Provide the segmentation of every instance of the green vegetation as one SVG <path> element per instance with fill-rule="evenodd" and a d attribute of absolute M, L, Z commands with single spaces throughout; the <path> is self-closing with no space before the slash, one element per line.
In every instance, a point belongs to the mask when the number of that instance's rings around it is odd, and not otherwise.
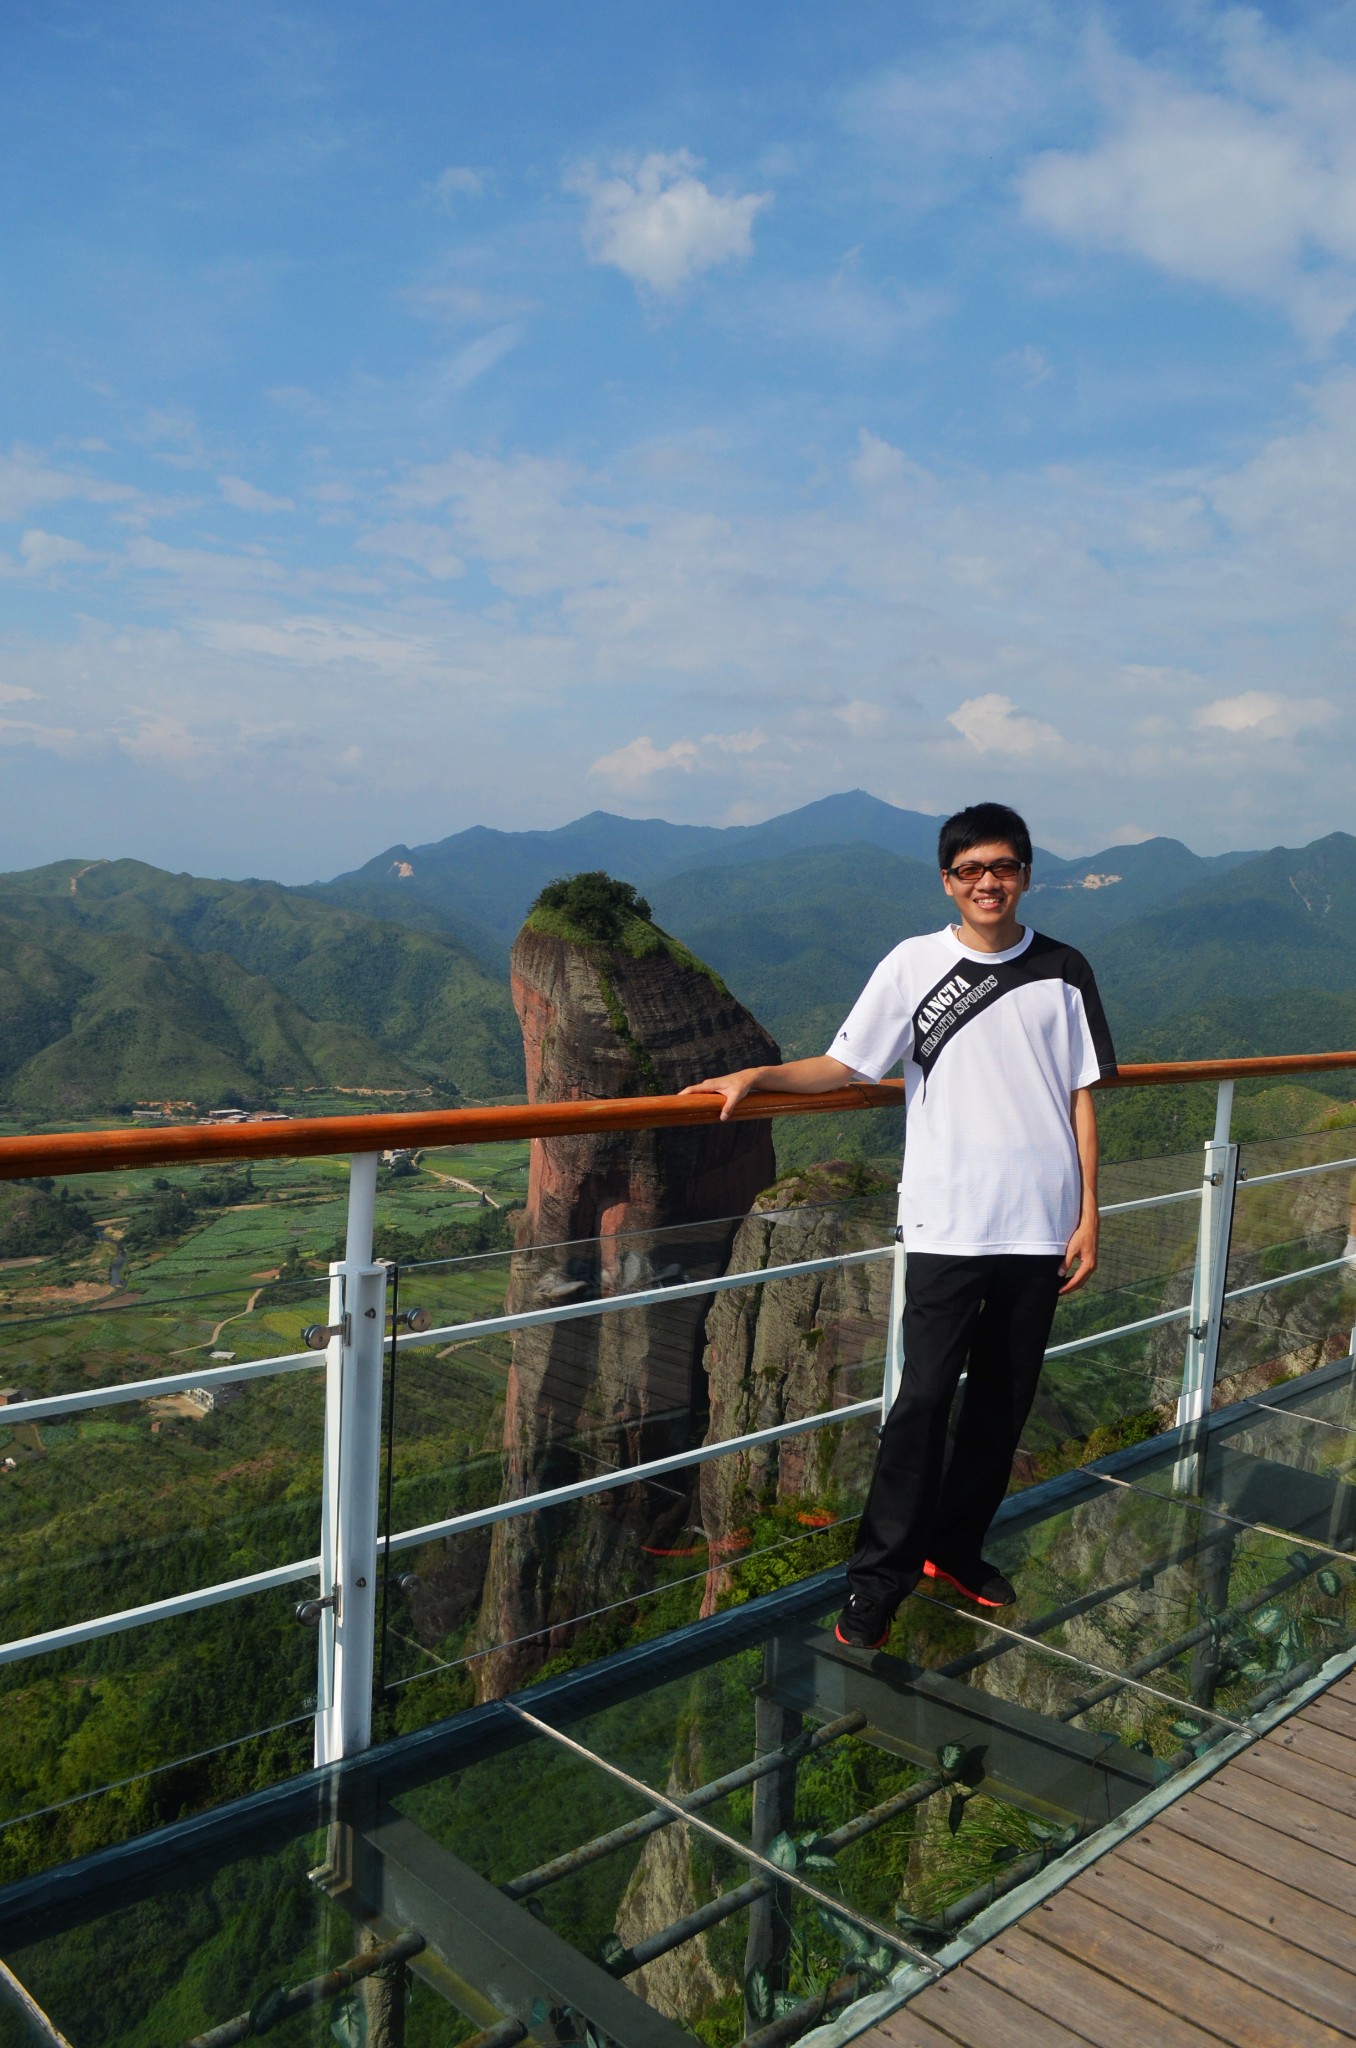
<path fill-rule="evenodd" d="M 30 1257 L 46 1257 L 92 1244 L 97 1230 L 88 1206 L 64 1186 L 57 1193 L 50 1178 L 33 1181 L 0 1183 L 0 1260 Z"/>
<path fill-rule="evenodd" d="M 506 986 L 448 937 L 386 924 L 272 883 L 208 882 L 124 861 L 94 865 L 69 862 L 0 878 L 0 1022 L 0 1097 L 28 1116 L 51 1118 L 160 1101 L 260 1103 L 288 1089 L 333 1087 L 433 1093 L 436 1098 L 496 1098 L 521 1092 L 520 1042 Z"/>
<path fill-rule="evenodd" d="M 594 949 L 616 949 L 638 960 L 662 951 L 680 965 L 709 979 L 723 993 L 729 993 L 722 978 L 689 948 L 653 922 L 649 903 L 638 895 L 634 885 L 614 879 L 602 871 L 593 871 L 549 883 L 538 895 L 526 919 L 527 928 Z"/>

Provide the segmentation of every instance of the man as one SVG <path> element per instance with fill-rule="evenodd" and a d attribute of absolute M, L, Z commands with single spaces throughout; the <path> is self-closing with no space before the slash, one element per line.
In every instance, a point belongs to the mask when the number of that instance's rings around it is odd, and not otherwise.
<path fill-rule="evenodd" d="M 959 922 L 900 944 L 878 965 L 827 1055 L 719 1076 L 685 1092 L 721 1093 L 723 1120 L 744 1097 L 757 1091 L 827 1092 L 859 1077 L 874 1081 L 903 1060 L 908 1129 L 898 1215 L 907 1254 L 902 1384 L 883 1430 L 836 1635 L 844 1644 L 873 1649 L 885 1642 L 897 1606 L 923 1575 L 947 1580 L 980 1606 L 999 1607 L 1015 1600 L 1013 1587 L 981 1554 L 985 1535 L 1006 1488 L 1020 1434 L 1032 1404 L 1058 1297 L 1086 1285 L 1098 1259 L 1097 1130 L 1090 1085 L 1115 1071 L 1114 1051 L 1091 970 L 1081 954 L 1020 924 L 1017 913 L 1031 878 L 1032 845 L 1024 820 L 1007 806 L 984 802 L 947 819 L 938 838 L 942 884 Z M 963 1371 L 967 1376 L 964 1401 L 948 1448 L 950 1408 Z"/>

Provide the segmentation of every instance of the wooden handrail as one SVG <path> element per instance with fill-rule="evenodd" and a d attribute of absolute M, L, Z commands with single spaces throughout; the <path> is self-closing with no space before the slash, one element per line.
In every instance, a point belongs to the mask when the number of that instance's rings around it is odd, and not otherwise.
<path fill-rule="evenodd" d="M 720 1107 L 715 1097 L 670 1095 L 402 1113 L 309 1118 L 224 1125 L 193 1124 L 0 1138 L 0 1180 L 166 1165 L 348 1154 L 409 1147 L 444 1147 L 485 1142 L 704 1125 L 718 1121 Z M 1268 1077 L 1356 1068 L 1356 1051 L 1320 1054 L 1121 1066 L 1119 1073 L 1097 1085 L 1115 1088 Z M 903 1082 L 890 1081 L 856 1085 L 814 1096 L 760 1093 L 736 1107 L 735 1120 L 902 1107 Z"/>

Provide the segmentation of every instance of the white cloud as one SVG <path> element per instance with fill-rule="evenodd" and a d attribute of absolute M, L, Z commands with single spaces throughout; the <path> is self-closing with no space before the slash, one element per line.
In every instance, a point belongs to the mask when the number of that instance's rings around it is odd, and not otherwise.
<path fill-rule="evenodd" d="M 990 171 L 994 160 L 1041 120 L 1047 93 L 1028 49 L 984 39 L 984 45 L 968 53 L 950 46 L 940 62 L 918 62 L 877 73 L 843 100 L 842 116 L 846 129 L 869 144 L 880 163 L 896 175 L 892 196 L 913 212 L 940 203 L 961 185 Z"/>
<path fill-rule="evenodd" d="M 203 639 L 216 649 L 249 655 L 263 655 L 289 663 L 323 667 L 352 661 L 380 668 L 406 670 L 438 666 L 430 641 L 343 619 L 314 616 L 296 616 L 273 621 L 212 621 L 203 630 Z"/>
<path fill-rule="evenodd" d="M 1337 707 L 1324 698 L 1293 699 L 1268 691 L 1250 690 L 1231 697 L 1220 698 L 1197 709 L 1193 718 L 1195 727 L 1269 739 L 1289 737 L 1328 723 L 1337 715 Z"/>
<path fill-rule="evenodd" d="M 866 488 L 896 481 L 904 475 L 906 468 L 906 459 L 901 450 L 863 427 L 859 432 L 859 450 L 851 465 L 851 471 L 855 481 Z"/>
<path fill-rule="evenodd" d="M 948 721 L 978 752 L 1013 759 L 1064 757 L 1070 751 L 1069 744 L 1054 727 L 1018 710 L 1010 698 L 1000 693 L 988 693 L 962 702 L 956 711 L 948 714 Z"/>
<path fill-rule="evenodd" d="M 889 715 L 887 709 L 881 704 L 858 698 L 833 707 L 833 715 L 842 722 L 855 737 L 861 737 L 882 730 L 888 722 Z"/>
<path fill-rule="evenodd" d="M 757 214 L 772 201 L 769 193 L 726 196 L 716 193 L 696 175 L 701 164 L 684 149 L 671 154 L 653 152 L 634 164 L 617 166 L 612 176 L 601 178 L 593 166 L 583 166 L 566 178 L 566 188 L 585 196 L 589 206 L 582 234 L 590 261 L 618 268 L 636 284 L 662 294 L 674 294 L 701 273 L 722 262 L 747 259 L 752 252 L 752 227 Z"/>
<path fill-rule="evenodd" d="M 759 730 L 723 735 L 707 734 L 699 741 L 682 737 L 662 749 L 646 734 L 609 754 L 600 757 L 591 764 L 588 772 L 607 780 L 622 789 L 634 790 L 660 773 L 676 770 L 689 775 L 700 766 L 711 766 L 713 758 L 722 754 L 740 756 L 756 752 L 767 744 L 767 735 Z"/>
<path fill-rule="evenodd" d="M 98 504 L 124 504 L 137 498 L 136 490 L 79 472 L 58 468 L 37 452 L 18 445 L 6 456 L 0 457 L 0 520 L 15 521 L 33 507 L 77 500 Z"/>
<path fill-rule="evenodd" d="M 460 200 L 479 196 L 485 188 L 486 172 L 470 166 L 448 166 L 434 182 L 432 189 L 435 200 L 448 212 L 453 212 Z"/>
<path fill-rule="evenodd" d="M 78 541 L 34 528 L 24 532 L 20 538 L 19 549 L 25 573 L 40 575 L 67 564 L 95 559 L 90 550 Z"/>
<path fill-rule="evenodd" d="M 1053 374 L 1053 368 L 1045 351 L 1030 343 L 1000 358 L 994 366 L 997 373 L 1013 379 L 1026 388 L 1032 389 L 1047 381 Z"/>
<path fill-rule="evenodd" d="M 469 344 L 444 362 L 436 374 L 435 382 L 442 390 L 457 392 L 465 390 L 491 369 L 525 337 L 526 329 L 521 323 L 513 322 L 500 325 Z"/>
<path fill-rule="evenodd" d="M 383 554 L 413 563 L 435 579 L 444 580 L 459 578 L 465 574 L 465 561 L 451 548 L 446 531 L 429 523 L 410 520 L 395 523 L 368 531 L 355 544 L 367 552 Z"/>
<path fill-rule="evenodd" d="M 1245 89 L 1198 90 L 1121 58 L 1104 57 L 1101 69 L 1109 128 L 1090 148 L 1047 150 L 1029 164 L 1018 183 L 1028 219 L 1076 244 L 1136 255 L 1174 276 L 1280 304 L 1300 331 L 1313 340 L 1328 340 L 1344 326 L 1356 304 L 1356 73 L 1297 74 L 1278 64 L 1263 78 L 1250 66 Z"/>
<path fill-rule="evenodd" d="M 235 510 L 265 514 L 275 514 L 295 511 L 293 499 L 274 495 L 236 476 L 224 475 L 216 479 L 223 499 Z"/>

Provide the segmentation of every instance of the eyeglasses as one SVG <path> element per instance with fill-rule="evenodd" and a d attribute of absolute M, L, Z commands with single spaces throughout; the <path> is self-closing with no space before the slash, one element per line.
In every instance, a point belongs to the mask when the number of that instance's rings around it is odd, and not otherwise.
<path fill-rule="evenodd" d="M 1025 864 L 1010 858 L 1001 858 L 993 862 L 983 863 L 975 861 L 964 863 L 942 870 L 947 877 L 969 884 L 977 882 L 987 873 L 1001 881 L 1013 879 L 1024 872 Z"/>

